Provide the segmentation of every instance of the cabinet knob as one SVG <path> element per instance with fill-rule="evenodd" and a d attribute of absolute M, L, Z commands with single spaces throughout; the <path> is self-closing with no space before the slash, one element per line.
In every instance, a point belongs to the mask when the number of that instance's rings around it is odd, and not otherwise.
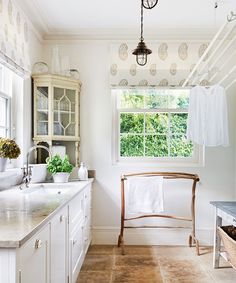
<path fill-rule="evenodd" d="M 73 244 L 74 246 L 77 242 L 77 239 L 73 239 Z"/>
<path fill-rule="evenodd" d="M 42 240 L 38 239 L 35 241 L 35 249 L 38 249 L 42 247 Z"/>
<path fill-rule="evenodd" d="M 63 222 L 64 218 L 65 218 L 64 215 L 61 215 L 60 218 L 60 222 Z"/>

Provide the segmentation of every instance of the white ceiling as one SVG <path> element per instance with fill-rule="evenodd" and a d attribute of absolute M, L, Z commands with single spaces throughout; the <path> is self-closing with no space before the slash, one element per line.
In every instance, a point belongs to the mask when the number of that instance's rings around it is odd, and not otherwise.
<path fill-rule="evenodd" d="M 39 31 L 42 35 L 47 36 L 71 34 L 76 35 L 94 33 L 101 33 L 108 30 L 114 34 L 122 31 L 133 31 L 139 34 L 140 16 L 140 4 L 141 0 L 45 0 L 21 0 L 22 7 L 31 20 L 33 24 Z M 236 0 L 218 0 L 218 9 L 213 8 L 216 0 L 160 0 L 155 8 L 151 10 L 144 10 L 144 21 L 145 33 L 153 32 L 162 30 L 183 29 L 197 29 L 203 31 L 207 29 L 217 29 L 226 20 L 226 16 L 232 10 L 236 11 Z"/>

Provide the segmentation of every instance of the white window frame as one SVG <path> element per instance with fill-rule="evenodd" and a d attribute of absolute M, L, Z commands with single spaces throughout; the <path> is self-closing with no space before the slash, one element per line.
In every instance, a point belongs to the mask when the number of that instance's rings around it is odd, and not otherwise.
<path fill-rule="evenodd" d="M 5 130 L 5 138 L 11 138 L 11 97 L 8 95 L 2 92 L 0 92 L 0 97 L 6 100 L 6 124 L 3 126 L 0 125 L 0 128 Z"/>
<path fill-rule="evenodd" d="M 5 137 L 7 138 L 11 138 L 11 96 L 8 94 L 6 93 L 10 91 L 9 86 L 11 82 L 10 83 L 8 80 L 8 76 L 10 80 L 11 81 L 11 77 L 7 75 L 7 69 L 2 65 L 0 65 L 0 97 L 6 100 L 6 124 L 3 126 L 0 125 L 0 128 L 5 130 Z"/>
<path fill-rule="evenodd" d="M 179 113 L 187 112 L 187 108 L 185 111 L 176 109 L 160 109 L 162 110 L 154 109 L 145 110 L 135 109 L 117 109 L 117 91 L 123 88 L 111 88 L 112 102 L 112 161 L 113 165 L 129 165 L 127 164 L 142 166 L 146 164 L 148 166 L 150 165 L 164 167 L 168 167 L 172 166 L 177 167 L 197 167 L 204 166 L 205 149 L 204 146 L 201 146 L 194 144 L 193 155 L 192 157 L 121 157 L 120 154 L 120 141 L 119 143 L 120 135 L 120 113 L 128 112 L 141 113 L 168 113 L 172 112 Z"/>

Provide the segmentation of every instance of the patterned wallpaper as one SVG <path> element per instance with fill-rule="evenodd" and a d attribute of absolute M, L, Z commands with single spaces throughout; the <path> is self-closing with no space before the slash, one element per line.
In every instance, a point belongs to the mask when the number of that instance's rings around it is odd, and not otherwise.
<path fill-rule="evenodd" d="M 24 69 L 28 71 L 30 70 L 29 49 L 29 27 L 28 20 L 21 10 L 17 6 L 15 0 L 0 0 L 0 54 L 3 58 L 5 54 L 12 62 L 10 63 L 16 64 Z"/>
<path fill-rule="evenodd" d="M 110 77 L 110 82 L 111 86 L 166 86 L 170 85 L 181 86 L 199 59 L 203 54 L 209 44 L 205 42 L 158 42 L 146 42 L 147 46 L 152 50 L 152 54 L 148 56 L 148 61 L 146 65 L 142 67 L 137 64 L 135 57 L 132 52 L 136 47 L 135 43 L 128 43 L 123 42 L 119 43 L 115 43 L 111 44 L 111 54 Z M 198 83 L 204 85 L 208 84 L 207 80 L 204 80 Z"/>

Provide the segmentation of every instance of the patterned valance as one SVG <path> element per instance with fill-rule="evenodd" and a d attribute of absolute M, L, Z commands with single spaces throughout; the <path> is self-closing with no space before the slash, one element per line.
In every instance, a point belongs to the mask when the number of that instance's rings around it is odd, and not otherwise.
<path fill-rule="evenodd" d="M 30 71 L 29 48 L 29 23 L 27 18 L 18 6 L 14 0 L 0 0 L 0 62 L 4 63 L 16 71 L 24 73 Z"/>
<path fill-rule="evenodd" d="M 124 42 L 111 44 L 111 54 L 110 77 L 110 83 L 112 87 L 123 86 L 168 86 L 172 85 L 177 86 L 181 86 L 199 59 L 203 54 L 209 43 L 201 42 L 191 42 L 193 43 L 185 42 L 148 42 L 147 40 L 146 45 L 152 50 L 152 54 L 148 56 L 148 62 L 144 67 L 137 65 L 135 57 L 131 52 L 136 48 L 137 42 L 127 43 Z M 207 80 L 203 80 L 200 84 L 207 84 Z"/>

